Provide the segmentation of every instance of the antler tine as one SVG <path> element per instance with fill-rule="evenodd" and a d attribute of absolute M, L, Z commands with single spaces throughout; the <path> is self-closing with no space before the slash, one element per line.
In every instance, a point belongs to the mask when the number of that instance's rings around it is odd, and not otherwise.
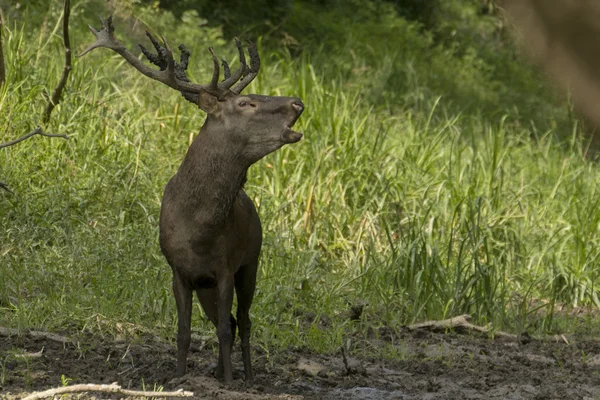
<path fill-rule="evenodd" d="M 176 81 L 175 69 L 175 61 L 172 52 L 164 35 L 161 35 L 164 45 L 162 49 L 163 50 L 159 50 L 159 54 L 164 54 L 164 58 L 165 58 L 167 62 L 167 66 L 166 70 L 170 78 Z"/>
<path fill-rule="evenodd" d="M 242 47 L 241 42 L 235 37 L 236 46 L 238 50 L 240 62 L 240 67 L 235 71 L 233 75 L 227 76 L 224 81 L 219 84 L 219 87 L 223 89 L 228 89 L 235 83 L 243 76 L 247 69 L 244 51 Z M 224 62 L 226 66 L 226 62 L 224 61 Z"/>
<path fill-rule="evenodd" d="M 221 61 L 224 71 L 224 78 L 223 82 L 230 78 L 231 74 L 230 68 L 226 60 L 225 59 L 221 59 Z"/>
<path fill-rule="evenodd" d="M 138 44 L 142 52 L 151 63 L 157 66 L 162 70 L 164 70 L 167 68 L 168 64 L 167 58 L 168 54 L 164 48 L 154 37 L 150 32 L 146 31 L 146 35 L 154 46 L 157 52 L 157 56 L 153 54 L 149 51 L 141 44 Z"/>
<path fill-rule="evenodd" d="M 184 71 L 188 69 L 189 59 L 191 54 L 182 43 L 181 45 L 177 46 L 181 53 L 180 58 L 180 62 L 179 64 Z"/>
<path fill-rule="evenodd" d="M 248 40 L 248 51 L 250 56 L 251 66 L 247 70 L 247 74 L 239 81 L 235 87 L 231 90 L 234 94 L 239 95 L 243 89 L 247 87 L 250 82 L 256 77 L 259 71 L 260 67 L 260 59 L 256 45 L 252 42 Z"/>
<path fill-rule="evenodd" d="M 214 67 L 213 74 L 211 81 L 209 85 L 209 88 L 215 92 L 217 92 L 219 88 L 218 87 L 218 82 L 220 71 L 220 65 L 219 60 L 214 51 L 212 47 L 209 47 L 209 52 L 211 53 L 213 60 Z"/>
<path fill-rule="evenodd" d="M 106 21 L 100 17 L 101 25 L 102 29 L 98 30 L 93 27 L 94 26 L 88 25 L 90 30 L 94 35 L 96 37 L 96 41 L 86 48 L 83 52 L 78 55 L 79 58 L 84 55 L 90 51 L 98 47 L 106 47 L 116 51 L 117 48 L 123 47 L 123 46 L 114 35 L 114 29 L 112 23 L 112 16 L 109 16 Z"/>
<path fill-rule="evenodd" d="M 79 56 L 80 57 L 92 50 L 99 47 L 103 47 L 108 48 L 116 52 L 120 55 L 130 64 L 140 72 L 150 78 L 165 84 L 172 88 L 187 94 L 197 94 L 208 91 L 214 92 L 217 88 L 218 70 L 216 71 L 216 81 L 213 75 L 213 81 L 210 86 L 195 84 L 178 78 L 176 65 L 171 51 L 165 38 L 163 37 L 164 45 L 164 49 L 150 34 L 149 37 L 159 52 L 159 57 L 165 59 L 160 61 L 148 56 L 149 52 L 142 50 L 147 57 L 155 64 L 162 68 L 159 71 L 155 70 L 149 67 L 129 51 L 125 47 L 114 35 L 114 28 L 112 22 L 112 15 L 105 22 L 101 17 L 102 29 L 98 30 L 90 25 L 90 30 L 96 38 L 96 41 L 85 49 Z M 218 69 L 218 60 L 215 62 Z M 214 60 L 217 57 L 213 55 Z"/>

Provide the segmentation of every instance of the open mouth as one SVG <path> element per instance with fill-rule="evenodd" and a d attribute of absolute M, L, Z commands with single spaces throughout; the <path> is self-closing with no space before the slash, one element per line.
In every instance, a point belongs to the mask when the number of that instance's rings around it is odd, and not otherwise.
<path fill-rule="evenodd" d="M 286 127 L 286 128 L 282 134 L 282 138 L 285 143 L 295 143 L 302 139 L 303 134 L 292 130 L 291 127 Z"/>
<path fill-rule="evenodd" d="M 302 113 L 304 109 L 304 105 L 299 103 L 295 103 L 291 105 L 296 110 L 296 115 L 294 119 L 286 126 L 282 134 L 282 138 L 285 143 L 295 143 L 302 139 L 303 134 L 299 132 L 292 130 L 293 125 L 294 125 Z"/>

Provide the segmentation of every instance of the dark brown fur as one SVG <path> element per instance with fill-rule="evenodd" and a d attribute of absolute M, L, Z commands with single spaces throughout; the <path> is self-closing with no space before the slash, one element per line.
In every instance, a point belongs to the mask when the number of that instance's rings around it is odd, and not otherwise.
<path fill-rule="evenodd" d="M 249 343 L 250 325 L 249 311 L 255 290 L 257 268 L 262 239 L 261 224 L 254 205 L 242 189 L 250 165 L 284 145 L 300 140 L 300 134 L 289 130 L 302 111 L 303 106 L 300 99 L 249 95 L 231 97 L 224 101 L 218 101 L 191 147 L 178 171 L 165 188 L 160 219 L 160 246 L 173 271 L 173 285 L 178 311 L 178 374 L 184 374 L 190 339 L 192 292 L 195 291 L 205 313 L 217 328 L 220 350 L 217 374 L 229 382 L 233 379 L 230 354 L 235 335 L 235 320 L 231 313 L 234 287 L 238 298 L 237 316 L 246 380 L 252 380 Z"/>
<path fill-rule="evenodd" d="M 151 69 L 125 48 L 115 36 L 112 18 L 108 17 L 99 30 L 89 26 L 96 39 L 81 55 L 100 47 L 108 48 L 118 53 L 141 73 L 181 92 L 184 97 L 207 113 L 207 118 L 198 136 L 189 149 L 181 166 L 165 188 L 160 217 L 160 247 L 173 271 L 173 287 L 178 311 L 177 360 L 177 375 L 185 374 L 191 335 L 192 292 L 195 291 L 204 311 L 217 329 L 220 350 L 217 372 L 229 384 L 232 380 L 231 352 L 237 324 L 239 329 L 246 381 L 252 380 L 249 339 L 251 326 L 249 311 L 254 295 L 258 262 L 262 239 L 261 224 L 255 206 L 242 189 L 248 169 L 252 164 L 286 144 L 298 142 L 303 135 L 290 129 L 305 108 L 298 98 L 239 94 L 259 73 L 260 61 L 256 46 L 248 44 L 251 65 L 247 65 L 241 43 L 236 40 L 241 66 L 232 74 L 224 60 L 225 80 L 219 83 L 219 60 L 211 48 L 214 70 L 210 85 L 191 84 L 186 74 L 190 54 L 183 45 L 178 46 L 182 54 L 178 64 L 165 41 L 162 45 L 149 33 L 147 34 L 157 51 L 156 56 L 141 46 L 144 55 L 160 69 Z M 231 315 L 234 289 L 238 299 L 237 320 Z"/>

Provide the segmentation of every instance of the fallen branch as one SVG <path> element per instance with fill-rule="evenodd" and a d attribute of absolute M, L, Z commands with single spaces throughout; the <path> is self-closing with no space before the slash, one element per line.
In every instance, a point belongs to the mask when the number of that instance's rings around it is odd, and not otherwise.
<path fill-rule="evenodd" d="M 41 127 L 37 127 L 37 128 L 17 139 L 7 142 L 0 144 L 0 149 L 14 145 L 27 139 L 35 135 L 39 135 L 49 137 L 60 137 L 66 139 L 70 138 L 65 134 L 53 134 L 45 133 Z"/>
<path fill-rule="evenodd" d="M 72 68 L 71 63 L 71 50 L 69 36 L 70 0 L 65 0 L 64 4 L 63 27 L 63 38 L 65 50 L 65 66 L 64 66 L 61 78 L 50 99 L 48 99 L 48 103 L 44 111 L 43 117 L 42 119 L 43 123 L 47 123 L 50 119 L 50 115 L 54 108 L 59 102 L 64 88 L 66 85 L 69 74 Z"/>
<path fill-rule="evenodd" d="M 57 388 L 52 389 L 41 392 L 35 392 L 24 398 L 21 400 L 34 400 L 46 398 L 61 394 L 68 393 L 92 392 L 115 393 L 131 396 L 152 397 L 190 397 L 195 396 L 193 392 L 184 391 L 180 389 L 174 392 L 161 392 L 139 391 L 123 389 L 116 382 L 109 385 L 103 384 L 82 384 Z"/>
<path fill-rule="evenodd" d="M 421 323 L 410 325 L 407 327 L 409 330 L 426 329 L 434 331 L 444 331 L 451 329 L 469 331 L 474 331 L 483 333 L 487 333 L 491 332 L 491 328 L 489 324 L 485 326 L 478 326 L 469 322 L 471 316 L 466 314 L 450 318 L 445 320 L 435 321 L 428 321 Z M 500 331 L 492 332 L 496 336 L 498 336 L 517 339 L 516 335 L 511 334 Z"/>
<path fill-rule="evenodd" d="M 44 347 L 42 347 L 42 349 L 38 352 L 27 352 L 19 354 L 14 354 L 13 357 L 19 359 L 26 359 L 41 358 L 43 354 L 44 350 Z"/>
<path fill-rule="evenodd" d="M 64 336 L 49 332 L 35 331 L 20 331 L 17 329 L 15 329 L 0 327 L 0 336 L 19 336 L 23 335 L 38 338 L 43 338 L 58 342 L 65 344 L 68 343 L 72 343 L 72 340 L 69 338 Z"/>

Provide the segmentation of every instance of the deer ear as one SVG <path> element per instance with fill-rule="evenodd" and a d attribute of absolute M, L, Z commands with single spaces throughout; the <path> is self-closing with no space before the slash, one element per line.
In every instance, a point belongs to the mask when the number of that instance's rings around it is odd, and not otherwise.
<path fill-rule="evenodd" d="M 218 112 L 220 108 L 219 103 L 217 97 L 207 92 L 202 91 L 199 95 L 198 100 L 198 107 L 204 111 L 209 114 L 214 114 Z"/>

